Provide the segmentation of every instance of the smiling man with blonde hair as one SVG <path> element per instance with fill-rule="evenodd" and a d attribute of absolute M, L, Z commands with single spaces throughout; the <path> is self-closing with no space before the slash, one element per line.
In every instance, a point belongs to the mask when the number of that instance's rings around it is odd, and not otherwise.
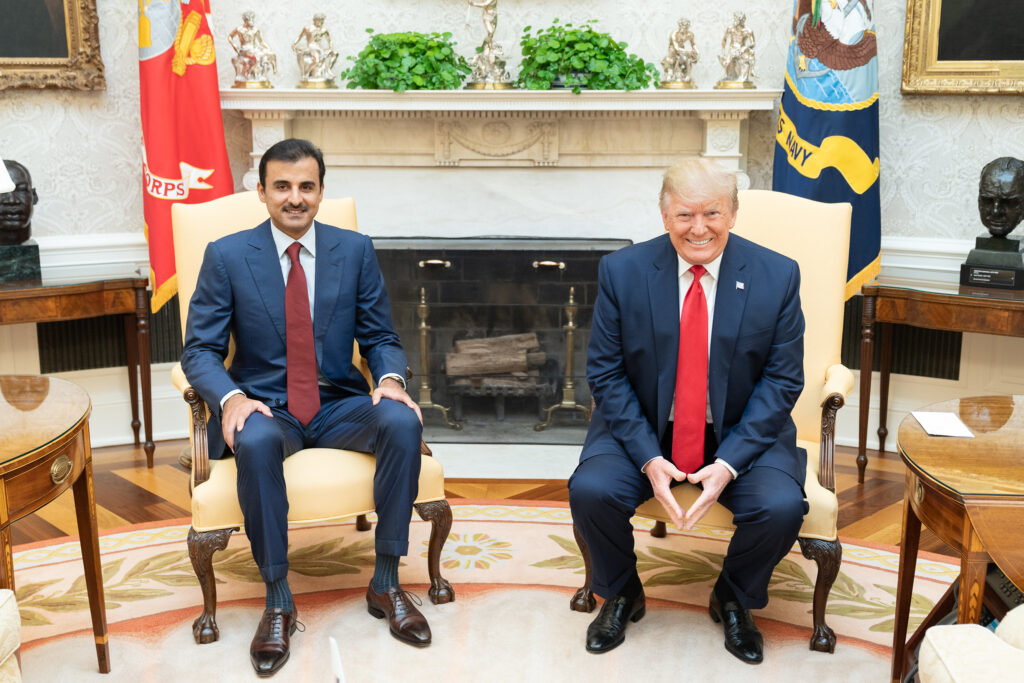
<path fill-rule="evenodd" d="M 586 636 L 586 650 L 600 654 L 623 643 L 627 624 L 645 616 L 645 600 L 633 550 L 633 530 L 629 520 L 638 504 L 657 497 L 677 527 L 691 529 L 717 500 L 733 513 L 736 528 L 708 606 L 713 621 L 723 623 L 726 650 L 746 663 L 757 664 L 763 659 L 763 641 L 748 610 L 765 607 L 771 571 L 793 545 L 807 509 L 802 487 L 807 454 L 796 445 L 796 428 L 789 414 L 803 387 L 803 320 L 799 299 L 799 272 L 796 262 L 731 233 L 739 206 L 735 175 L 708 158 L 689 158 L 665 172 L 659 201 L 665 234 L 602 258 L 587 361 L 587 379 L 597 404 L 578 466 L 569 482 L 571 515 L 592 557 L 593 591 L 606 600 Z M 690 510 L 681 510 L 669 489 L 686 480 L 704 489 Z"/>

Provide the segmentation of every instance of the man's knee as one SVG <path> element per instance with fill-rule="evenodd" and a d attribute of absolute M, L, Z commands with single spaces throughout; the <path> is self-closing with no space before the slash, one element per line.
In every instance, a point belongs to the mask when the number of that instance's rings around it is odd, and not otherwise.
<path fill-rule="evenodd" d="M 607 475 L 603 473 L 597 468 L 588 468 L 584 462 L 571 477 L 568 484 L 570 508 L 575 515 L 581 514 L 588 515 L 595 513 L 603 513 L 613 509 L 623 508 L 623 502 L 614 495 L 613 487 Z"/>
<path fill-rule="evenodd" d="M 235 434 L 235 452 L 238 465 L 253 468 L 261 467 L 269 463 L 280 463 L 283 458 L 285 444 L 283 433 L 273 419 L 259 413 L 253 413 L 246 421 L 242 429 Z"/>
<path fill-rule="evenodd" d="M 387 399 L 383 399 L 377 406 L 379 415 L 377 428 L 379 436 L 388 439 L 414 443 L 418 445 L 422 437 L 422 426 L 415 412 L 403 403 Z"/>

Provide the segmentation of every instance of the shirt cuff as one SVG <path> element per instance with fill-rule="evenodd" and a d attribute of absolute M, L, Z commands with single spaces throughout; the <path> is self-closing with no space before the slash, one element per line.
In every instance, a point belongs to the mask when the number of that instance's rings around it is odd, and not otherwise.
<path fill-rule="evenodd" d="M 229 392 L 223 396 L 220 400 L 220 407 L 222 411 L 225 404 L 228 399 L 234 395 L 239 394 L 245 394 L 240 389 L 236 389 Z"/>
<path fill-rule="evenodd" d="M 721 458 L 716 458 L 715 462 L 721 464 L 726 467 L 726 468 L 731 474 L 733 479 L 737 479 L 738 475 L 737 471 L 727 462 Z"/>
<path fill-rule="evenodd" d="M 644 464 L 640 469 L 641 473 L 646 474 L 645 470 L 648 465 L 659 456 L 654 456 L 656 457 L 652 458 L 646 462 Z"/>
<path fill-rule="evenodd" d="M 378 379 L 377 385 L 379 386 L 384 379 L 392 378 L 398 381 L 402 385 L 403 391 L 407 388 L 406 384 L 406 380 L 400 375 L 396 373 L 387 373 L 382 376 Z"/>

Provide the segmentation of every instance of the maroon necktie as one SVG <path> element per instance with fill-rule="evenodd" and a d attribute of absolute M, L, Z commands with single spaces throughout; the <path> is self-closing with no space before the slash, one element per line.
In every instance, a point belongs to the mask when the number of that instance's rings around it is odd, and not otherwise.
<path fill-rule="evenodd" d="M 706 269 L 699 264 L 689 268 L 694 278 L 684 299 L 680 321 L 679 344 L 675 391 L 674 421 L 671 458 L 676 467 L 684 473 L 691 473 L 703 466 L 708 366 L 708 318 L 707 303 L 700 280 Z"/>
<path fill-rule="evenodd" d="M 285 298 L 286 315 L 287 375 L 287 389 L 288 411 L 304 425 L 308 424 L 319 410 L 320 406 L 314 339 L 306 277 L 299 260 L 300 243 L 294 241 L 286 251 L 292 263 L 287 280 Z"/>

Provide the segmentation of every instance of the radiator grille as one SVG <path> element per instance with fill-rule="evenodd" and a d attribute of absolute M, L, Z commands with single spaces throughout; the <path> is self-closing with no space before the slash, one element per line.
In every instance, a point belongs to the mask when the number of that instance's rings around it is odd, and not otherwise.
<path fill-rule="evenodd" d="M 37 325 L 37 333 L 40 361 L 40 371 L 45 374 L 89 369 L 126 366 L 124 315 L 111 315 L 101 317 L 67 321 L 41 323 Z M 175 362 L 179 360 L 182 347 L 179 317 L 178 299 L 175 295 L 150 319 L 151 363 Z"/>

